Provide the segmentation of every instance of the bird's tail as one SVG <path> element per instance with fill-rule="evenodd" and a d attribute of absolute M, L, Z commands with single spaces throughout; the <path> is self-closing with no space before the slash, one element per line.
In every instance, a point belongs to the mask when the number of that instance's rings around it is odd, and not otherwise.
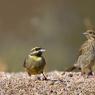
<path fill-rule="evenodd" d="M 76 67 L 74 65 L 70 67 L 65 70 L 66 71 L 68 71 L 69 72 L 74 70 L 78 68 Z"/>
<path fill-rule="evenodd" d="M 26 60 L 25 58 L 23 65 L 24 69 L 26 66 Z"/>

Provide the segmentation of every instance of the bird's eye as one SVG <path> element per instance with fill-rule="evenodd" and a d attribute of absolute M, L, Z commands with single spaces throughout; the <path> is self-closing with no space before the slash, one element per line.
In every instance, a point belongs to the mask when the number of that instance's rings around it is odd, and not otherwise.
<path fill-rule="evenodd" d="M 92 32 L 89 32 L 89 34 L 92 34 Z"/>

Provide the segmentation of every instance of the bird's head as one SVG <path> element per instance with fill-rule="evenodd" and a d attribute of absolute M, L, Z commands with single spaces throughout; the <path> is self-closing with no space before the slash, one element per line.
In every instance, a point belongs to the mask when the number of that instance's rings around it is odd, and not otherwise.
<path fill-rule="evenodd" d="M 88 39 L 95 39 L 95 31 L 91 29 L 92 30 L 87 30 L 87 31 L 83 33 L 87 38 Z"/>
<path fill-rule="evenodd" d="M 30 55 L 41 56 L 43 52 L 47 51 L 43 48 L 39 47 L 35 47 L 29 51 L 31 52 Z"/>

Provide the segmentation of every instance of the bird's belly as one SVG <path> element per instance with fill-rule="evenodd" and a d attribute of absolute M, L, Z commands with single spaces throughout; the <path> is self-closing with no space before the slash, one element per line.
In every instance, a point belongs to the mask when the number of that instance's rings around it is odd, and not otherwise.
<path fill-rule="evenodd" d="M 31 75 L 39 74 L 42 73 L 43 70 L 38 68 L 28 68 L 27 70 L 30 74 L 31 72 Z"/>
<path fill-rule="evenodd" d="M 37 64 L 33 64 L 29 67 L 31 68 L 27 68 L 28 72 L 29 72 L 34 75 L 37 74 L 38 74 L 42 73 L 45 65 L 44 63 L 42 64 L 43 63 L 39 64 L 41 63 L 35 63 Z"/>
<path fill-rule="evenodd" d="M 80 55 L 77 61 L 77 63 L 78 67 L 82 67 L 83 65 L 90 64 L 94 59 L 95 61 L 95 55 L 93 54 L 87 53 L 89 54 L 85 53 L 87 54 Z"/>

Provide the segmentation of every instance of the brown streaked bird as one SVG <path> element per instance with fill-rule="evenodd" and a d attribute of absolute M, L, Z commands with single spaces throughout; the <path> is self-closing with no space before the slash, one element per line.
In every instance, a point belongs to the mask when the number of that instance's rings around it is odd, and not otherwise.
<path fill-rule="evenodd" d="M 75 64 L 71 67 L 66 70 L 67 71 L 71 71 L 77 68 L 81 69 L 81 73 L 83 74 L 92 75 L 92 70 L 93 66 L 95 63 L 95 31 L 92 29 L 87 30 L 85 33 L 82 33 L 86 36 L 87 40 L 88 41 L 85 41 L 83 45 L 81 47 L 79 51 L 79 54 L 76 64 Z"/>
<path fill-rule="evenodd" d="M 43 52 L 45 52 L 45 49 L 38 47 L 36 47 L 31 50 L 29 55 L 25 58 L 24 65 L 23 65 L 27 72 L 29 76 L 39 74 L 43 74 L 45 81 L 47 79 L 43 72 L 44 68 L 46 64 L 45 59 L 42 55 Z"/>

